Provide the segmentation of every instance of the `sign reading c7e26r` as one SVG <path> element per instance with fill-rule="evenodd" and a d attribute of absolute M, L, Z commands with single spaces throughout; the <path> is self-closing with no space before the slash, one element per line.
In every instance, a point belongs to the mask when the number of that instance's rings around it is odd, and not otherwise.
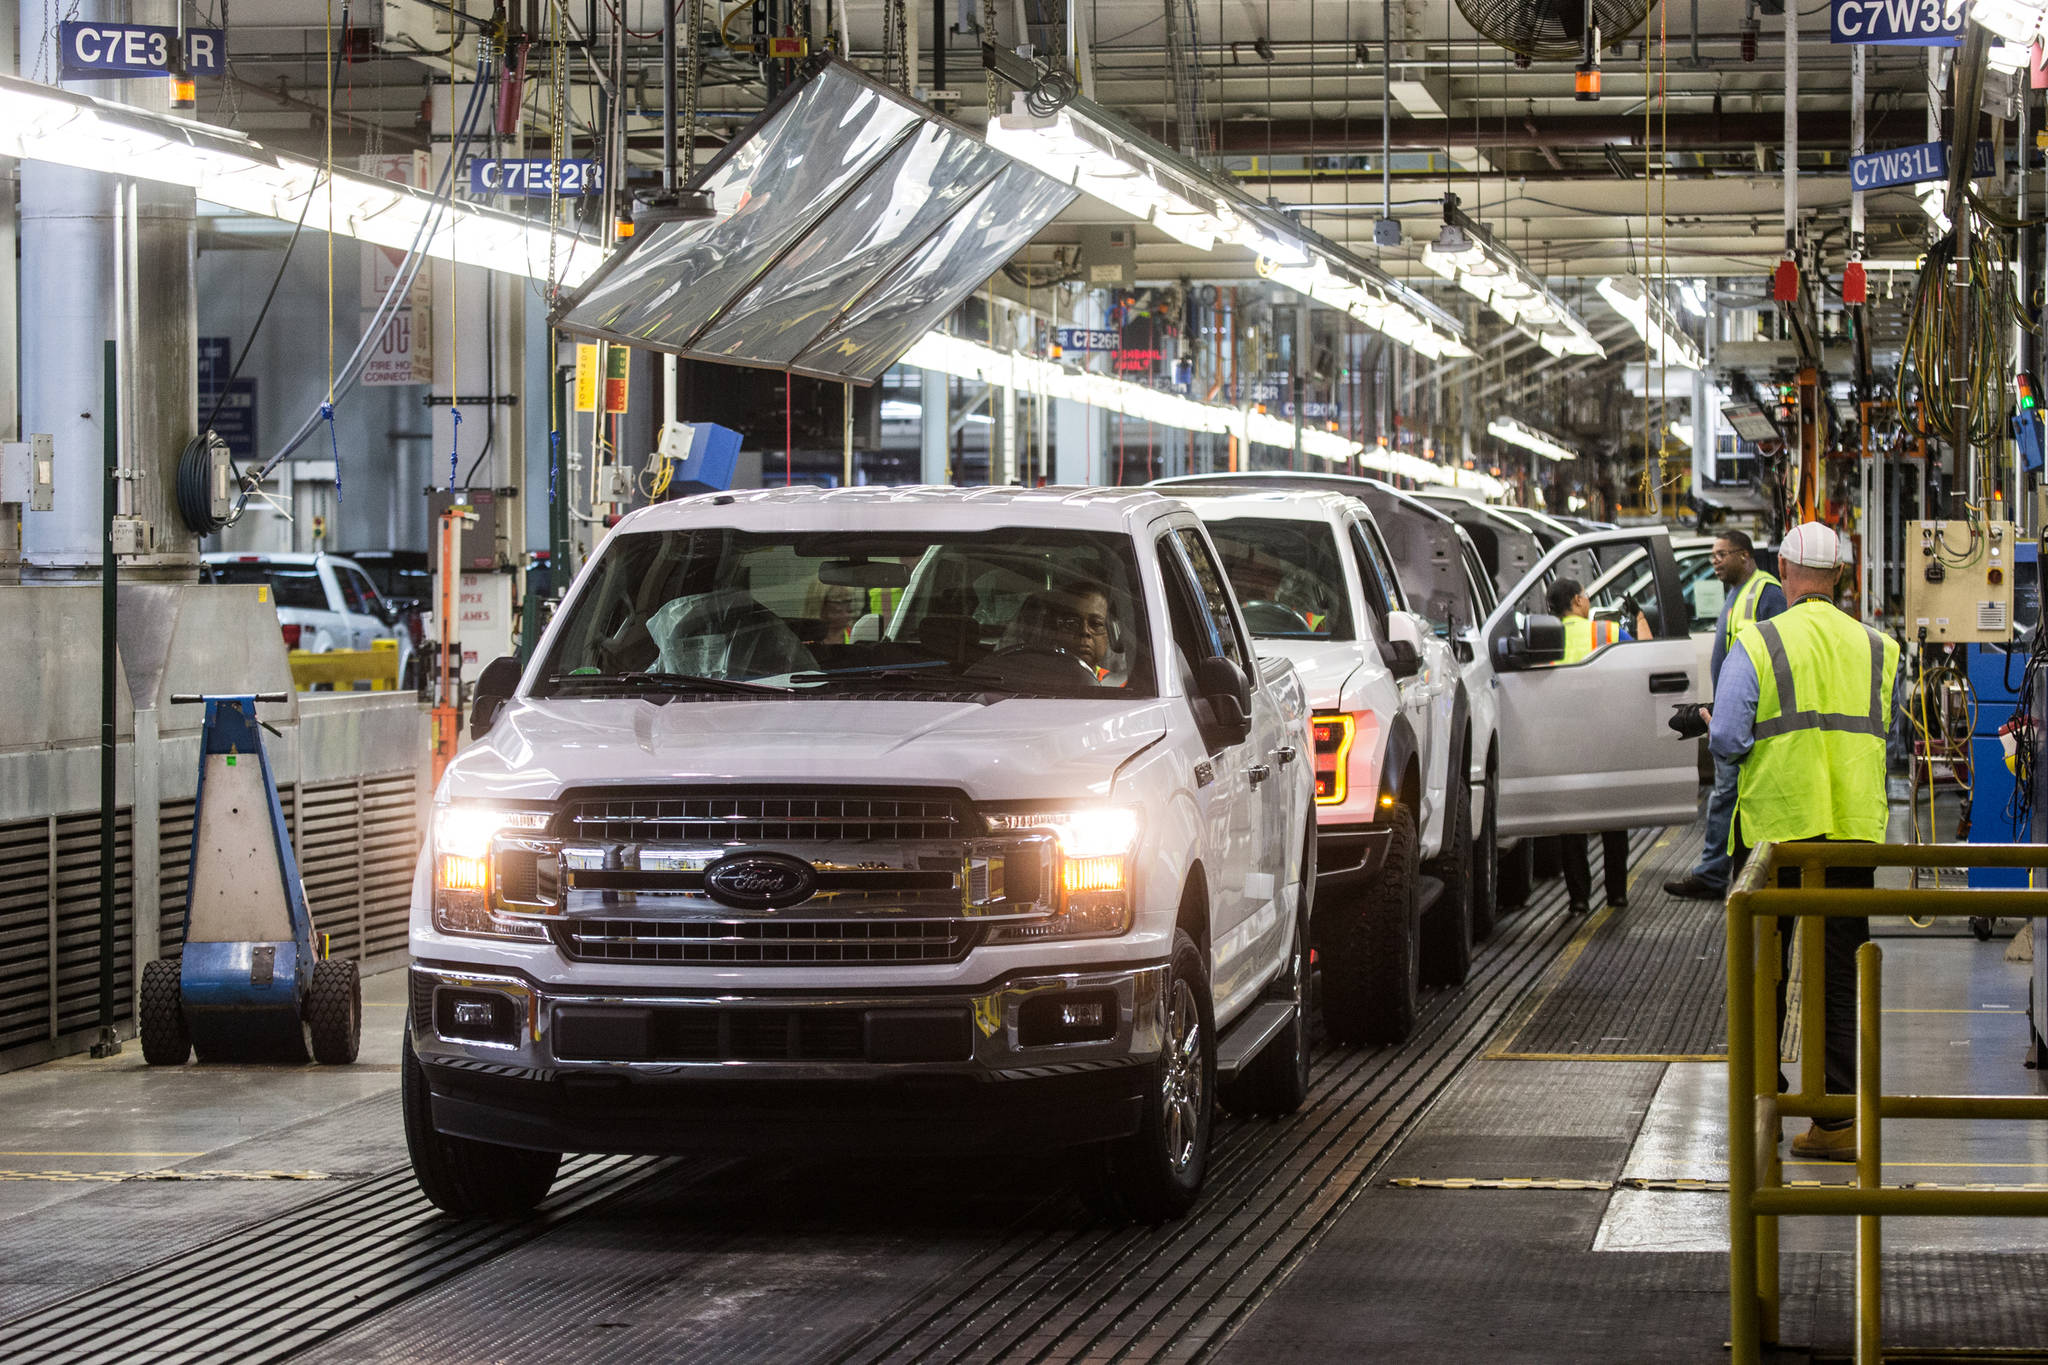
<path fill-rule="evenodd" d="M 1946 0 L 1832 0 L 1830 40 L 1836 44 L 1932 46 L 1960 46 L 1966 17 L 1965 6 Z"/>

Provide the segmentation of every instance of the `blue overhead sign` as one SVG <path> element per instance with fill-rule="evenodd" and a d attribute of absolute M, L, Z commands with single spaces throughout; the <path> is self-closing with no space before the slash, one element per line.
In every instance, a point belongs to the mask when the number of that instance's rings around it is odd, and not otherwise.
<path fill-rule="evenodd" d="M 1861 191 L 1945 179 L 1949 176 L 1945 143 L 1931 142 L 1850 157 L 1851 189 Z M 1993 155 L 1990 142 L 1979 141 L 1974 160 L 1973 175 L 1979 177 L 1992 174 L 1994 169 Z"/>
<path fill-rule="evenodd" d="M 1119 333 L 1113 329 L 1097 329 L 1063 326 L 1056 329 L 1057 344 L 1064 351 L 1077 351 L 1084 352 L 1117 350 L 1120 345 Z"/>
<path fill-rule="evenodd" d="M 60 23 L 61 73 L 65 80 L 104 79 L 168 74 L 179 31 L 172 26 L 67 21 Z M 214 77 L 221 74 L 225 49 L 225 30 L 188 28 L 185 32 L 185 73 L 195 77 Z"/>
<path fill-rule="evenodd" d="M 1965 7 L 1957 5 L 1951 16 L 1949 0 L 1831 0 L 1831 43 L 1862 45 L 1960 46 L 1965 22 Z"/>
<path fill-rule="evenodd" d="M 497 196 L 544 196 L 553 193 L 570 196 L 596 193 L 602 189 L 602 168 L 596 161 L 587 159 L 565 160 L 557 163 L 547 158 L 509 158 L 477 157 L 471 159 L 469 167 L 470 194 L 474 197 Z M 560 188 L 556 191 L 554 169 L 560 167 Z"/>

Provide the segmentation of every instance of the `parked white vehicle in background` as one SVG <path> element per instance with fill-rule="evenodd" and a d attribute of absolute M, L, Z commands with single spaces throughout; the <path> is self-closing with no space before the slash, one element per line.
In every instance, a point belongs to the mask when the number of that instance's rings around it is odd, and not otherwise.
<path fill-rule="evenodd" d="M 1308 691 L 1316 739 L 1319 890 L 1316 928 L 1325 1028 L 1342 1042 L 1400 1042 L 1413 1032 L 1422 985 L 1459 986 L 1468 974 L 1474 937 L 1472 871 L 1477 857 L 1492 861 L 1492 847 L 1474 851 L 1469 709 L 1453 650 L 1407 602 L 1369 509 L 1355 498 L 1324 492 L 1183 489 L 1217 546 L 1260 649 L 1293 661 Z"/>
<path fill-rule="evenodd" d="M 399 654 L 399 677 L 406 677 L 414 643 L 398 611 L 378 592 L 360 566 L 343 557 L 322 553 L 252 553 L 218 552 L 202 555 L 202 577 L 209 582 L 268 585 L 287 647 L 320 654 L 339 650 L 369 650 L 380 639 L 395 640 Z"/>
<path fill-rule="evenodd" d="M 640 510 L 622 520 L 583 570 L 526 669 L 501 659 L 479 677 L 474 743 L 445 772 L 413 890 L 411 1004 L 403 1064 L 405 1132 L 420 1187 L 455 1214 L 516 1214 L 545 1196 L 564 1151 L 685 1152 L 874 1142 L 939 1151 L 956 1162 L 1073 1152 L 1085 1198 L 1148 1221 L 1180 1215 L 1201 1191 L 1215 1099 L 1243 1112 L 1290 1112 L 1308 1085 L 1308 929 L 1315 885 L 1314 762 L 1303 685 L 1285 659 L 1258 660 L 1209 538 L 1187 505 L 1152 492 L 798 488 L 698 496 Z"/>

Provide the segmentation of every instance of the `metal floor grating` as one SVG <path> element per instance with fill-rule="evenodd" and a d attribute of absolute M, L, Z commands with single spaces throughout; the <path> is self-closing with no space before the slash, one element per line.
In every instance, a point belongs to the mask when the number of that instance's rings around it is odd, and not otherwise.
<path fill-rule="evenodd" d="M 1628 908 L 1609 912 L 1566 971 L 1547 988 L 1532 1013 L 1510 1040 L 1488 1055 L 1496 1058 L 1541 1059 L 1580 1057 L 1656 1060 L 1710 1060 L 1726 1056 L 1725 918 L 1721 901 L 1678 900 L 1663 893 L 1662 881 L 1683 875 L 1700 852 L 1701 826 L 1668 830 L 1639 860 Z"/>

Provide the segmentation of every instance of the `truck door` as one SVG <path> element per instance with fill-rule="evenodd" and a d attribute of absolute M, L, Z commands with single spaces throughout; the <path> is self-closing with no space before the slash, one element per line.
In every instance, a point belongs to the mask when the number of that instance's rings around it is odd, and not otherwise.
<path fill-rule="evenodd" d="M 1221 655 L 1253 679 L 1253 726 L 1245 741 L 1233 744 L 1206 740 L 1207 782 L 1198 766 L 1196 785 L 1206 827 L 1204 857 L 1211 879 L 1212 998 L 1218 1015 L 1227 1017 L 1233 1001 L 1256 989 L 1255 968 L 1274 956 L 1270 945 L 1262 941 L 1278 931 L 1277 878 L 1262 864 L 1264 784 L 1276 780 L 1267 752 L 1277 747 L 1275 718 L 1258 682 L 1253 659 L 1222 572 L 1198 527 L 1178 524 L 1159 538 L 1160 563 L 1178 652 L 1186 655 L 1187 680 L 1202 657 Z"/>
<path fill-rule="evenodd" d="M 1414 812 L 1418 829 L 1426 845 L 1439 839 L 1449 769 L 1445 757 L 1459 674 L 1450 665 L 1448 646 L 1438 646 L 1425 630 L 1424 667 L 1417 675 L 1399 681 L 1402 710 L 1414 735 L 1423 767 L 1421 808 Z M 1353 518 L 1349 531 L 1363 580 L 1369 613 L 1374 617 L 1380 640 L 1385 642 L 1392 613 L 1409 609 L 1400 584 L 1373 523 Z"/>
<path fill-rule="evenodd" d="M 1559 542 L 1501 600 L 1485 624 L 1484 639 L 1498 676 L 1500 769 L 1499 832 L 1506 837 L 1687 823 L 1696 813 L 1697 764 L 1695 743 L 1679 740 L 1666 724 L 1674 703 L 1698 700 L 1688 616 L 1667 534 L 1659 528 L 1592 533 Z M 1593 602 L 1594 620 L 1615 622 L 1632 636 L 1566 666 L 1542 648 L 1557 637 L 1547 592 L 1566 561 L 1590 549 L 1618 548 L 1642 549 L 1654 567 L 1641 597 Z M 1650 638 L 1641 638 L 1635 607 L 1649 617 Z"/>

